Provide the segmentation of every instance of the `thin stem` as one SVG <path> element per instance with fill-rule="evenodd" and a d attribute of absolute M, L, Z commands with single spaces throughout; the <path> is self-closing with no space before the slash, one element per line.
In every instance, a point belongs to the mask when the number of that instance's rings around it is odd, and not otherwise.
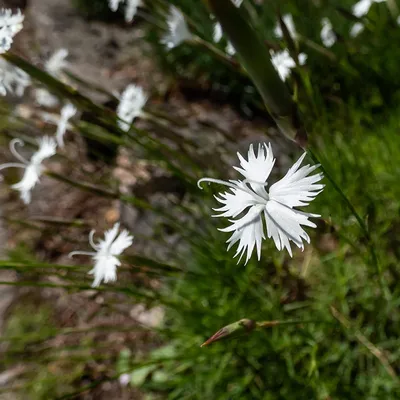
<path fill-rule="evenodd" d="M 21 163 L 6 163 L 1 165 L 0 166 L 0 170 L 1 170 L 14 167 L 15 168 L 26 168 L 26 165 Z"/>
<path fill-rule="evenodd" d="M 89 234 L 89 242 L 93 249 L 97 251 L 99 247 L 99 246 L 95 244 L 94 239 L 95 230 L 93 228 Z"/>
<path fill-rule="evenodd" d="M 69 253 L 68 257 L 71 258 L 76 255 L 82 255 L 93 256 L 97 254 L 93 252 L 78 251 L 74 251 L 70 253 Z"/>
<path fill-rule="evenodd" d="M 24 164 L 29 164 L 29 162 L 21 155 L 17 152 L 16 147 L 17 144 L 21 146 L 24 146 L 24 142 L 20 139 L 19 138 L 15 138 L 11 140 L 9 147 L 11 152 L 14 156 L 18 160 Z"/>

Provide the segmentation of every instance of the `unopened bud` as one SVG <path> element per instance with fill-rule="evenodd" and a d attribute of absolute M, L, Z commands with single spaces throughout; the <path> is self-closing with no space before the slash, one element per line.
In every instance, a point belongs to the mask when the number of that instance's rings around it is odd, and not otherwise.
<path fill-rule="evenodd" d="M 241 320 L 223 327 L 205 342 L 200 346 L 202 347 L 208 345 L 213 342 L 223 339 L 227 337 L 233 338 L 242 334 L 250 332 L 256 327 L 256 322 L 252 320 L 248 319 L 241 319 Z"/>

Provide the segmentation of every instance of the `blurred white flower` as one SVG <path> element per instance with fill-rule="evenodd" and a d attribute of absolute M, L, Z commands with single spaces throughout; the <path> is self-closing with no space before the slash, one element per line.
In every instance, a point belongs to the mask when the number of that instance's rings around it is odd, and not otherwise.
<path fill-rule="evenodd" d="M 24 145 L 23 141 L 19 139 L 13 139 L 10 143 L 10 150 L 20 163 L 8 163 L 0 165 L 0 170 L 12 167 L 25 169 L 23 177 L 21 181 L 10 187 L 20 192 L 20 196 L 26 205 L 31 202 L 31 191 L 38 182 L 43 171 L 43 167 L 42 164 L 44 160 L 56 154 L 56 143 L 54 139 L 47 136 L 38 139 L 38 150 L 34 153 L 28 162 L 16 149 L 16 145 Z"/>
<path fill-rule="evenodd" d="M 38 105 L 49 108 L 53 108 L 57 106 L 59 102 L 58 98 L 50 93 L 47 89 L 41 88 L 36 88 L 34 92 L 35 99 Z"/>
<path fill-rule="evenodd" d="M 135 118 L 140 116 L 142 114 L 142 110 L 146 103 L 148 98 L 141 87 L 131 84 L 130 86 L 129 84 L 120 97 L 120 101 L 117 110 L 117 114 L 119 118 L 118 124 L 121 129 L 125 131 L 129 130 L 131 125 Z"/>
<path fill-rule="evenodd" d="M 240 7 L 243 2 L 243 0 L 232 0 L 232 3 L 238 8 Z"/>
<path fill-rule="evenodd" d="M 120 3 L 125 3 L 125 21 L 128 22 L 132 22 L 135 15 L 136 15 L 138 7 L 142 5 L 142 0 L 109 0 L 109 6 L 112 11 L 115 12 L 118 10 Z"/>
<path fill-rule="evenodd" d="M 24 16 L 19 9 L 14 15 L 11 9 L 0 9 L 0 54 L 8 51 L 11 47 L 13 40 L 13 38 L 23 27 Z"/>
<path fill-rule="evenodd" d="M 77 112 L 77 110 L 75 106 L 70 103 L 68 103 L 62 108 L 60 117 L 58 123 L 56 134 L 56 140 L 59 147 L 63 148 L 64 146 L 64 136 L 66 131 L 70 126 L 68 123 L 69 119 L 73 117 Z"/>
<path fill-rule="evenodd" d="M 280 76 L 282 80 L 286 80 L 286 79 L 290 74 L 292 68 L 296 67 L 296 63 L 290 55 L 288 50 L 286 49 L 279 52 L 275 52 L 271 51 L 271 61 Z M 300 65 L 304 65 L 307 59 L 307 55 L 304 53 L 300 53 L 298 57 Z"/>
<path fill-rule="evenodd" d="M 365 16 L 369 11 L 369 10 L 373 3 L 380 3 L 385 1 L 387 0 L 360 0 L 352 7 L 352 11 L 354 15 L 360 18 L 361 17 Z"/>
<path fill-rule="evenodd" d="M 191 40 L 193 37 L 189 29 L 184 16 L 180 10 L 174 6 L 170 6 L 170 10 L 167 21 L 168 33 L 164 35 L 161 41 L 165 46 L 169 49 L 176 47 L 186 40 Z"/>
<path fill-rule="evenodd" d="M 114 12 L 116 12 L 118 9 L 120 2 L 124 0 L 109 0 L 109 8 Z"/>
<path fill-rule="evenodd" d="M 336 36 L 333 30 L 332 24 L 328 18 L 323 18 L 321 21 L 322 27 L 320 35 L 321 36 L 321 40 L 325 47 L 332 47 L 333 45 L 336 41 Z"/>
<path fill-rule="evenodd" d="M 223 33 L 222 27 L 220 23 L 217 22 L 214 26 L 213 33 L 213 39 L 215 43 L 217 43 L 222 39 Z"/>
<path fill-rule="evenodd" d="M 126 373 L 120 375 L 118 380 L 122 387 L 123 385 L 124 387 L 128 385 L 131 379 L 131 378 L 130 374 Z"/>
<path fill-rule="evenodd" d="M 26 88 L 31 85 L 31 80 L 28 74 L 27 74 L 21 69 L 9 63 L 1 57 L 0 60 L 0 94 L 4 95 L 8 92 L 12 93 L 19 97 L 23 96 Z"/>
<path fill-rule="evenodd" d="M 53 53 L 45 64 L 44 68 L 45 68 L 46 72 L 55 77 L 59 77 L 63 70 L 64 69 L 68 66 L 68 61 L 67 63 L 66 59 L 69 53 L 67 49 L 63 48 L 61 48 Z"/>
<path fill-rule="evenodd" d="M 355 37 L 359 35 L 364 29 L 365 27 L 363 23 L 357 22 L 352 27 L 350 31 L 350 35 L 351 37 Z"/>
<path fill-rule="evenodd" d="M 232 56 L 236 54 L 236 50 L 230 41 L 228 41 L 227 45 L 225 50 L 228 55 Z"/>
<path fill-rule="evenodd" d="M 225 181 L 209 178 L 199 179 L 199 185 L 203 182 L 212 182 L 228 186 L 230 190 L 215 197 L 223 206 L 214 210 L 219 213 L 214 217 L 227 217 L 232 224 L 226 228 L 220 230 L 224 232 L 232 232 L 232 236 L 227 241 L 229 250 L 235 243 L 239 242 L 235 257 L 240 254 L 239 262 L 247 251 L 246 264 L 250 258 L 255 247 L 257 252 L 258 260 L 260 260 L 262 239 L 265 239 L 264 227 L 266 227 L 268 239 L 272 237 L 278 250 L 286 249 L 291 257 L 292 255 L 290 240 L 303 251 L 304 247 L 303 239 L 309 244 L 310 238 L 301 226 L 317 227 L 307 218 L 321 216 L 303 212 L 293 208 L 308 205 L 323 189 L 324 185 L 318 183 L 324 176 L 320 173 L 309 176 L 320 165 L 299 167 L 306 156 L 305 152 L 291 168 L 283 178 L 271 186 L 267 192 L 268 179 L 275 162 L 271 146 L 264 143 L 258 147 L 258 154 L 254 153 L 253 145 L 250 146 L 248 153 L 248 160 L 246 160 L 238 153 L 241 167 L 233 167 L 244 176 L 244 180 L 236 180 Z"/>
<path fill-rule="evenodd" d="M 75 251 L 70 253 L 69 257 L 76 255 L 88 255 L 92 257 L 95 262 L 94 268 L 88 273 L 94 275 L 94 279 L 92 287 L 96 287 L 100 285 L 101 281 L 107 282 L 116 281 L 117 277 L 116 271 L 116 267 L 122 264 L 116 256 L 120 256 L 126 248 L 130 247 L 133 241 L 133 236 L 131 236 L 127 230 L 123 230 L 118 236 L 118 232 L 120 224 L 116 223 L 112 229 L 106 231 L 104 235 L 104 239 L 99 240 L 97 244 L 94 241 L 94 230 L 91 231 L 89 235 L 89 242 L 94 251 L 95 252 Z"/>
<path fill-rule="evenodd" d="M 286 27 L 287 28 L 291 38 L 294 39 L 297 37 L 297 33 L 293 19 L 292 15 L 290 14 L 285 14 L 282 18 L 283 21 Z M 279 21 L 278 22 L 275 27 L 274 32 L 277 38 L 283 38 L 283 33 L 282 28 Z"/>

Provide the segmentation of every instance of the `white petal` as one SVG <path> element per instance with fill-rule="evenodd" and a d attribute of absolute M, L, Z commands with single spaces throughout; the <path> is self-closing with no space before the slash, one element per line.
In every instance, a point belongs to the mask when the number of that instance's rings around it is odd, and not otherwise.
<path fill-rule="evenodd" d="M 188 27 L 184 16 L 179 9 L 174 6 L 171 6 L 169 15 L 167 21 L 168 28 L 168 32 L 163 38 L 161 42 L 166 45 L 170 49 L 176 47 L 186 40 L 191 40 L 193 36 L 192 35 Z"/>
<path fill-rule="evenodd" d="M 213 210 L 222 213 L 214 216 L 221 217 L 235 217 L 245 210 L 247 208 L 257 203 L 256 198 L 249 193 L 247 187 L 243 182 L 239 181 L 231 181 L 239 187 L 237 188 L 242 188 L 244 190 L 230 188 L 230 192 L 220 193 L 219 196 L 221 197 L 214 196 L 223 206 L 219 208 Z"/>
<path fill-rule="evenodd" d="M 125 7 L 125 18 L 126 22 L 132 22 L 133 19 L 137 12 L 138 7 L 141 5 L 141 0 L 127 0 L 127 3 Z"/>
<path fill-rule="evenodd" d="M 28 74 L 19 68 L 15 67 L 2 58 L 0 58 L 0 74 L 1 82 L 4 88 L 3 96 L 7 92 L 12 93 L 20 97 L 24 94 L 26 88 L 31 84 L 31 80 Z"/>
<path fill-rule="evenodd" d="M 265 189 L 266 183 L 275 162 L 271 146 L 265 143 L 258 146 L 257 155 L 255 154 L 253 145 L 250 145 L 248 153 L 248 160 L 245 160 L 238 152 L 238 156 L 240 161 L 241 168 L 233 167 L 238 171 L 249 181 L 250 185 L 256 193 L 262 195 L 266 194 Z M 257 184 L 258 181 L 261 184 Z"/>
<path fill-rule="evenodd" d="M 125 131 L 129 130 L 130 126 L 136 117 L 140 116 L 143 108 L 147 101 L 147 97 L 141 87 L 131 84 L 125 89 L 121 96 L 119 105 L 117 109 L 117 114 L 120 119 L 118 123 L 121 129 Z"/>
<path fill-rule="evenodd" d="M 94 268 L 88 273 L 94 275 L 94 280 L 92 286 L 95 287 L 99 286 L 102 280 L 106 283 L 112 281 L 116 281 L 117 277 L 116 271 L 116 267 L 120 265 L 120 261 L 116 257 L 110 256 L 101 256 L 97 255 L 93 257 L 96 262 Z"/>
<path fill-rule="evenodd" d="M 273 239 L 278 250 L 287 249 L 288 253 L 292 256 L 290 241 L 294 242 L 299 248 L 304 249 L 303 239 L 304 240 L 309 243 L 310 239 L 308 235 L 301 226 L 317 227 L 314 223 L 308 220 L 308 218 L 314 216 L 313 214 L 307 214 L 290 208 L 273 200 L 272 200 L 267 203 L 265 210 L 265 215 L 268 237 Z"/>
<path fill-rule="evenodd" d="M 46 136 L 44 136 L 38 140 L 39 149 L 35 152 L 31 158 L 31 164 L 39 165 L 40 164 L 47 158 L 48 158 L 56 154 L 56 150 L 57 146 L 56 142 L 53 138 Z"/>
<path fill-rule="evenodd" d="M 305 152 L 295 164 L 291 167 L 283 178 L 271 186 L 269 192 L 270 199 L 276 201 L 289 207 L 306 206 L 323 190 L 324 186 L 323 184 L 316 184 L 323 178 L 323 174 L 321 173 L 309 176 L 309 174 L 319 167 L 318 165 L 312 166 L 307 165 L 300 168 L 300 166 L 306 154 Z"/>
<path fill-rule="evenodd" d="M 53 54 L 48 60 L 45 64 L 45 68 L 46 72 L 47 72 L 53 76 L 58 77 L 62 71 L 62 70 L 66 68 L 68 64 L 66 60 L 67 57 L 69 53 L 67 49 L 63 48 L 62 48 L 53 53 Z"/>
<path fill-rule="evenodd" d="M 295 67 L 296 65 L 295 61 L 292 58 L 289 53 L 287 49 L 284 50 L 280 52 L 272 52 L 271 50 L 271 61 L 274 66 L 276 69 L 282 80 L 286 80 L 286 78 L 290 75 L 291 71 L 291 69 Z"/>
<path fill-rule="evenodd" d="M 75 115 L 77 111 L 76 107 L 69 103 L 63 107 L 61 111 L 61 115 L 58 124 L 56 134 L 56 138 L 57 142 L 60 147 L 64 147 L 64 136 L 68 126 L 68 122 L 70 118 L 71 118 Z"/>
<path fill-rule="evenodd" d="M 124 250 L 132 245 L 133 240 L 133 236 L 131 236 L 127 230 L 123 230 L 110 246 L 110 254 L 114 255 L 120 255 Z"/>
<path fill-rule="evenodd" d="M 228 244 L 228 250 L 236 243 L 239 241 L 239 243 L 235 257 L 240 254 L 239 263 L 243 255 L 243 254 L 247 252 L 245 264 L 250 258 L 255 246 L 257 250 L 258 259 L 260 260 L 261 254 L 261 247 L 262 239 L 265 239 L 263 224 L 261 214 L 264 207 L 263 205 L 252 206 L 244 217 L 234 221 L 232 225 L 226 228 L 220 230 L 224 232 L 234 232 L 227 242 Z"/>
<path fill-rule="evenodd" d="M 352 11 L 354 15 L 360 18 L 361 17 L 367 14 L 373 2 L 372 0 L 360 0 L 353 6 Z"/>
<path fill-rule="evenodd" d="M 122 0 L 109 0 L 109 8 L 114 12 L 116 12 L 118 10 L 119 4 Z"/>
<path fill-rule="evenodd" d="M 42 88 L 37 88 L 34 93 L 36 102 L 41 106 L 45 107 L 52 108 L 56 107 L 59 103 L 59 102 L 58 98 L 47 91 L 46 89 Z"/>
<path fill-rule="evenodd" d="M 297 34 L 292 15 L 288 14 L 285 14 L 282 18 L 284 23 L 287 28 L 291 38 L 294 39 L 297 37 Z M 282 29 L 279 22 L 278 22 L 274 30 L 275 35 L 279 38 L 283 38 L 283 34 Z"/>
<path fill-rule="evenodd" d="M 104 233 L 104 239 L 99 240 L 98 246 L 99 250 L 99 253 L 104 254 L 109 253 L 109 250 L 113 241 L 114 241 L 117 236 L 120 224 L 119 223 L 115 223 L 112 229 L 108 230 Z"/>
<path fill-rule="evenodd" d="M 0 53 L 4 53 L 10 49 L 13 41 L 13 37 L 21 30 L 23 26 L 24 16 L 19 9 L 17 13 L 13 14 L 11 9 L 0 9 Z"/>
<path fill-rule="evenodd" d="M 213 35 L 213 39 L 215 43 L 218 43 L 222 38 L 223 34 L 222 27 L 220 23 L 216 23 L 214 26 Z"/>
<path fill-rule="evenodd" d="M 244 0 L 232 0 L 232 3 L 238 8 L 240 7 L 243 1 Z"/>
<path fill-rule="evenodd" d="M 11 188 L 20 192 L 21 198 L 24 202 L 26 204 L 30 203 L 31 199 L 31 191 L 39 180 L 41 167 L 33 164 L 30 164 L 25 168 L 23 177 L 20 182 L 11 186 Z"/>
<path fill-rule="evenodd" d="M 355 37 L 365 29 L 364 24 L 360 23 L 362 22 L 356 22 L 352 27 L 350 31 L 350 35 L 351 37 Z"/>
<path fill-rule="evenodd" d="M 333 30 L 332 24 L 328 18 L 323 18 L 321 22 L 322 24 L 322 28 L 320 36 L 321 36 L 321 40 L 325 47 L 331 47 L 336 41 L 336 36 Z"/>

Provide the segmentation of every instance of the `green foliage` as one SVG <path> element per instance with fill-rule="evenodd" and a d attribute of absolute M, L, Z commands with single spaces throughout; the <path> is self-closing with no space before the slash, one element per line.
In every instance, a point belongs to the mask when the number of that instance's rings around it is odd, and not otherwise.
<path fill-rule="evenodd" d="M 168 230 L 180 237 L 180 243 L 165 260 L 150 260 L 141 254 L 123 259 L 127 264 L 157 279 L 158 289 L 150 291 L 127 279 L 98 290 L 119 293 L 118 301 L 134 302 L 138 299 L 152 305 L 163 305 L 166 311 L 165 321 L 158 334 L 163 345 L 148 353 L 122 351 L 116 365 L 117 375 L 130 373 L 130 384 L 156 398 L 179 399 L 321 399 L 396 399 L 400 397 L 400 384 L 397 376 L 400 366 L 399 285 L 400 176 L 399 97 L 400 82 L 397 71 L 400 59 L 396 38 L 400 39 L 400 32 L 385 4 L 374 4 L 367 18 L 365 31 L 355 38 L 349 38 L 349 30 L 355 21 L 348 13 L 354 1 L 321 2 L 300 0 L 252 2 L 245 0 L 243 8 L 258 31 L 268 46 L 278 49 L 288 46 L 293 54 L 303 51 L 309 55 L 306 66 L 293 72 L 288 84 L 309 128 L 311 150 L 332 180 L 325 179 L 326 189 L 306 211 L 322 214 L 318 228 L 311 233 L 311 245 L 291 258 L 284 252 L 278 252 L 270 239 L 264 242 L 261 262 L 254 256 L 246 266 L 236 264 L 232 251 L 226 252 L 227 235 L 218 231 L 226 222 L 211 218 L 216 188 L 197 189 L 194 182 L 205 174 L 227 179 L 230 166 L 214 153 L 204 155 L 204 145 L 179 139 L 179 125 L 161 118 L 149 118 L 147 131 L 134 127 L 127 133 L 121 131 L 112 110 L 93 103 L 86 97 L 14 56 L 5 57 L 90 115 L 90 121 L 79 122 L 80 133 L 97 143 L 127 147 L 138 158 L 147 160 L 176 178 L 184 187 L 185 201 L 164 199 L 163 206 L 156 206 L 147 199 L 119 193 L 109 178 L 95 183 L 51 173 L 47 175 L 90 193 L 153 212 L 161 221 L 156 230 L 159 243 Z M 202 42 L 186 43 L 169 52 L 158 43 L 165 27 L 166 3 L 155 1 L 147 4 L 147 12 L 161 21 L 157 27 L 149 26 L 147 40 L 152 43 L 161 62 L 176 77 L 223 89 L 227 99 L 249 112 L 260 108 L 260 98 L 249 78 L 234 64 L 228 63 Z M 46 326 L 43 336 L 56 334 L 48 314 L 38 312 L 23 319 L 17 309 L 5 336 L 27 336 L 10 347 L 10 353 L 24 349 L 32 342 L 32 327 Z M 205 340 L 221 328 L 243 318 L 259 321 L 303 321 L 296 324 L 257 329 L 246 335 L 200 347 Z M 202 2 L 181 0 L 174 2 L 189 16 L 192 30 L 204 40 L 212 41 L 213 22 Z M 39 400 L 62 387 L 59 376 L 46 368 L 39 371 L 33 382 Z M 292 13 L 299 36 L 297 43 L 275 37 L 273 33 L 279 11 Z M 320 48 L 320 19 L 330 17 L 339 41 L 329 51 Z M 72 283 L 68 288 L 84 288 L 81 275 L 68 275 Z M 83 363 L 73 367 L 65 385 L 70 385 L 81 370 Z M 43 263 L 43 275 L 56 266 Z M 223 52 L 227 43 L 225 39 L 216 47 Z M 357 213 L 346 204 L 343 193 Z M 215 159 L 219 170 L 208 163 Z M 17 261 L 26 262 L 26 258 L 14 257 Z M 167 140 L 166 131 L 174 132 Z M 19 285 L 30 284 L 21 279 Z"/>

